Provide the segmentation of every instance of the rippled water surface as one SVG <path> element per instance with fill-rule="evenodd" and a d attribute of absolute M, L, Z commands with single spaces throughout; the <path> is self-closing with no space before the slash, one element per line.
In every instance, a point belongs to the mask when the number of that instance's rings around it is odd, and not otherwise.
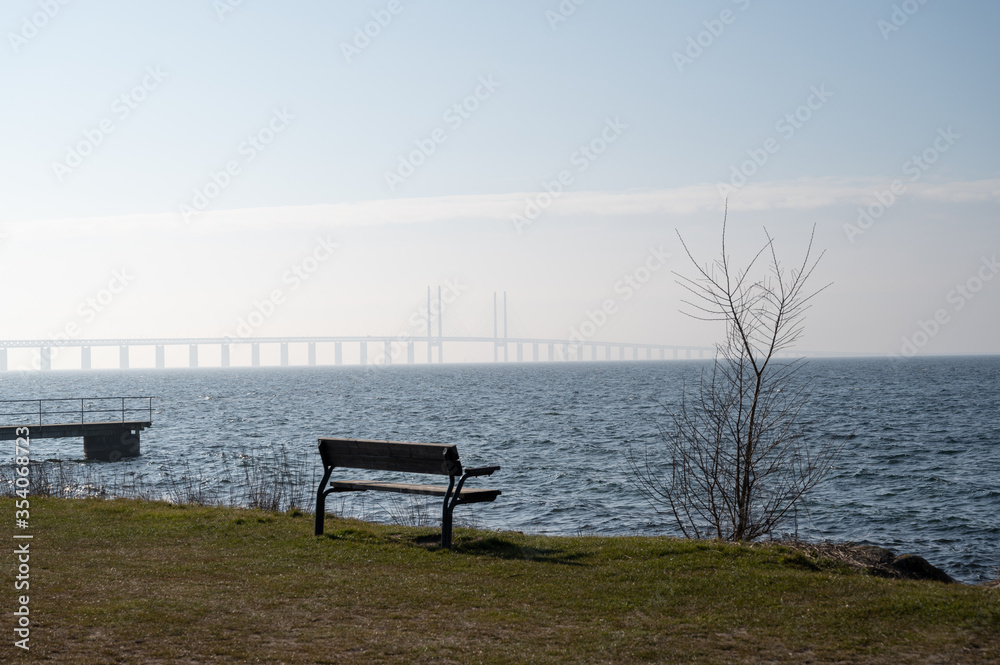
<path fill-rule="evenodd" d="M 84 462 L 79 440 L 37 440 L 34 458 L 60 458 L 102 477 L 138 473 L 153 487 L 166 487 L 178 473 L 202 479 L 210 490 L 241 483 L 243 459 L 283 449 L 298 461 L 296 493 L 307 506 L 318 476 L 317 436 L 333 436 L 457 443 L 465 465 L 502 464 L 500 473 L 478 482 L 504 490 L 497 502 L 465 508 L 463 516 L 482 526 L 538 533 L 675 534 L 672 523 L 638 496 L 628 477 L 624 454 L 627 446 L 657 445 L 657 426 L 706 364 L 700 361 L 426 366 L 103 371 L 7 374 L 0 377 L 0 399 L 126 395 L 154 395 L 154 427 L 143 434 L 141 457 L 117 463 Z M 864 542 L 921 555 L 966 582 L 995 577 L 1000 557 L 1000 357 L 887 360 L 814 360 L 806 367 L 813 380 L 813 398 L 801 417 L 812 445 L 844 445 L 836 466 L 797 515 L 798 536 Z M 377 518 L 393 510 L 377 502 L 340 507 Z"/>

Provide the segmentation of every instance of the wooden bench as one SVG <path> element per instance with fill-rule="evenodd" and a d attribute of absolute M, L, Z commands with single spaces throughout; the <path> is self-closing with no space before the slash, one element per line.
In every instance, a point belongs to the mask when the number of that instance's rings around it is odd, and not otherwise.
<path fill-rule="evenodd" d="M 325 498 L 330 492 L 380 491 L 443 497 L 441 545 L 445 548 L 451 547 L 452 525 L 452 512 L 457 505 L 494 501 L 502 492 L 494 489 L 469 489 L 464 487 L 466 480 L 471 477 L 488 476 L 499 470 L 500 466 L 490 466 L 463 470 L 456 445 L 330 438 L 319 438 L 319 449 L 325 471 L 317 491 L 315 535 L 322 535 L 324 530 Z M 428 485 L 360 480 L 335 481 L 326 488 L 332 472 L 337 467 L 441 475 L 449 477 L 449 485 Z"/>

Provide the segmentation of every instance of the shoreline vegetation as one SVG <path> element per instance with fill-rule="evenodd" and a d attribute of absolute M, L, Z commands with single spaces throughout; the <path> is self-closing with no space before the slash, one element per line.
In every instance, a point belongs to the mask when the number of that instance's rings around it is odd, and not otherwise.
<path fill-rule="evenodd" d="M 280 447 L 272 454 L 260 456 L 244 452 L 235 455 L 242 460 L 235 478 L 230 470 L 225 478 L 206 478 L 182 461 L 175 472 L 166 478 L 166 490 L 155 490 L 149 479 L 138 472 L 129 471 L 102 478 L 86 465 L 64 464 L 61 460 L 31 461 L 28 494 L 31 498 L 127 500 L 185 506 L 233 509 L 252 509 L 276 513 L 289 512 L 314 513 L 316 474 L 294 468 L 293 460 L 284 447 Z M 909 553 L 899 554 L 879 546 L 849 542 L 811 541 L 786 537 L 746 543 L 742 546 L 776 544 L 793 549 L 809 560 L 830 560 L 848 568 L 885 578 L 923 580 L 1000 589 L 1000 560 L 995 570 L 996 578 L 971 584 L 956 579 L 919 555 Z M 440 527 L 439 510 L 426 510 L 426 502 L 405 494 L 373 499 L 378 515 L 370 513 L 365 504 L 366 495 L 359 495 L 360 499 L 348 516 L 363 522 L 387 522 L 393 526 L 418 527 Z M 0 473 L 0 500 L 14 497 L 14 477 Z M 339 503 L 328 498 L 328 514 L 343 518 L 346 498 L 342 496 Z M 474 514 L 458 513 L 456 526 L 481 527 Z M 581 532 L 577 535 L 611 538 L 633 536 L 603 536 Z"/>
<path fill-rule="evenodd" d="M 886 563 L 884 549 L 780 542 L 744 544 L 650 536 L 538 536 L 457 527 L 453 551 L 439 548 L 439 526 L 409 527 L 330 517 L 326 536 L 313 537 L 311 516 L 299 508 L 277 511 L 128 499 L 72 499 L 32 496 L 32 650 L 25 662 L 134 662 L 413 663 L 424 662 L 503 663 L 693 662 L 984 663 L 1000 661 L 1000 589 L 911 579 L 871 569 L 872 561 Z M 13 588 L 13 566 L 5 566 L 5 587 Z M 0 508 L 13 515 L 14 499 L 3 497 Z"/>

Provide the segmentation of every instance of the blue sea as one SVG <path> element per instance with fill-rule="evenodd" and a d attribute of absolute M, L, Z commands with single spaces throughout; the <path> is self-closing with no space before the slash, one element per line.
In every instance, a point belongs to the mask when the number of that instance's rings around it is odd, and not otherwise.
<path fill-rule="evenodd" d="M 0 399 L 130 395 L 153 395 L 153 427 L 142 434 L 142 456 L 114 463 L 84 460 L 81 440 L 34 440 L 34 460 L 61 460 L 81 494 L 100 486 L 141 488 L 145 495 L 181 501 L 195 489 L 203 498 L 245 501 L 244 491 L 262 467 L 279 471 L 291 499 L 311 510 L 320 464 L 315 445 L 321 436 L 457 443 L 465 466 L 499 464 L 503 470 L 478 484 L 503 489 L 497 502 L 457 509 L 456 519 L 487 528 L 545 534 L 678 534 L 670 516 L 641 497 L 629 475 L 626 450 L 662 447 L 658 428 L 710 361 L 551 363 L 364 367 L 242 368 L 13 373 L 0 374 Z M 922 556 L 960 580 L 972 582 L 995 578 L 1000 560 L 1000 357 L 809 360 L 804 371 L 812 380 L 812 397 L 800 416 L 809 445 L 842 447 L 832 471 L 815 489 L 782 533 L 809 539 L 868 543 Z M 338 512 L 370 519 L 434 523 L 439 514 L 436 502 L 401 505 L 399 495 L 363 493 L 327 505 Z M 10 477 L 14 444 L 10 442 L 3 476 Z M 366 472 L 345 470 L 334 473 L 364 477 Z"/>

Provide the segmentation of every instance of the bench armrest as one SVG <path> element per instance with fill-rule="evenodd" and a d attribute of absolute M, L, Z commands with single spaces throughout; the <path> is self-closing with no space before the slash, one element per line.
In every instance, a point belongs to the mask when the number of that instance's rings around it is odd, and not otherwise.
<path fill-rule="evenodd" d="M 464 476 L 469 477 L 488 476 L 499 470 L 501 466 L 489 466 L 485 467 L 482 467 L 466 469 Z"/>

